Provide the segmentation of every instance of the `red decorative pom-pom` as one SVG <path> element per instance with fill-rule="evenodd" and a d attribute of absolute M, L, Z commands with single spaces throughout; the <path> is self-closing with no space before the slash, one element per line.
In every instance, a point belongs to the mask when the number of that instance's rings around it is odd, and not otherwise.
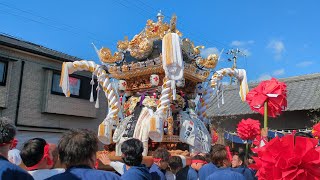
<path fill-rule="evenodd" d="M 246 97 L 246 100 L 252 110 L 258 112 L 263 115 L 264 113 L 264 104 L 267 100 L 268 104 L 268 116 L 272 117 L 276 117 L 276 116 L 281 114 L 282 110 L 283 110 L 287 107 L 287 103 L 286 84 L 278 81 L 274 78 L 270 79 L 272 80 L 263 81 L 256 87 L 249 92 Z"/>
<path fill-rule="evenodd" d="M 260 122 L 258 120 L 254 120 L 250 118 L 249 118 L 246 120 L 242 119 L 239 123 L 237 129 L 237 133 L 240 138 L 244 140 L 254 140 L 259 134 L 260 136 Z"/>
<path fill-rule="evenodd" d="M 312 134 L 314 138 L 319 139 L 320 139 L 320 123 L 318 123 L 314 125 L 312 130 Z"/>
<path fill-rule="evenodd" d="M 277 137 L 273 139 L 263 147 L 255 149 L 251 149 L 256 153 L 257 153 L 258 157 L 253 157 L 256 163 L 249 167 L 257 170 L 257 175 L 258 179 L 267 180 L 279 179 L 289 180 L 293 180 L 297 179 L 302 180 L 320 180 L 320 151 L 316 147 L 319 141 L 313 138 L 299 137 L 300 136 L 295 137 L 291 133 L 281 138 Z"/>

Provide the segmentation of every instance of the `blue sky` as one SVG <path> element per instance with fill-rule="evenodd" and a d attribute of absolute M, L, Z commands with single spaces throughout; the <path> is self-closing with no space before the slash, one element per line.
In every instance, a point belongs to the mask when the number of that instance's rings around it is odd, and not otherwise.
<path fill-rule="evenodd" d="M 320 25 L 319 21 L 320 13 L 320 1 L 316 0 L 303 1 L 291 0 L 272 0 L 266 1 L 240 0 L 185 1 L 153 0 L 113 0 L 79 1 L 71 0 L 41 1 L 31 0 L 27 1 L 7 0 L 0 0 L 0 32 L 8 34 L 53 49 L 88 60 L 98 60 L 91 43 L 93 42 L 99 47 L 104 46 L 115 50 L 116 42 L 127 35 L 130 39 L 144 28 L 147 19 L 154 19 L 159 9 L 167 16 L 167 21 L 174 12 L 178 17 L 178 23 L 177 28 L 181 30 L 184 35 L 194 41 L 196 45 L 202 45 L 206 47 L 202 54 L 219 51 L 222 49 L 241 48 L 248 56 L 238 60 L 238 67 L 246 69 L 250 81 L 275 77 L 279 78 L 320 72 L 320 64 L 319 56 L 320 48 Z M 228 57 L 224 55 L 218 65 L 217 69 L 224 67 L 231 67 L 232 63 L 225 61 Z"/>

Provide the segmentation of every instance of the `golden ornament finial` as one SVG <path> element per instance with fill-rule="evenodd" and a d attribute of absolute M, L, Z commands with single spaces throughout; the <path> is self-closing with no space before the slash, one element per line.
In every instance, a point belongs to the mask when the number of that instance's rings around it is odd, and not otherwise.
<path fill-rule="evenodd" d="M 170 32 L 175 33 L 176 31 L 176 26 L 177 16 L 174 14 L 171 19 L 170 22 Z"/>
<path fill-rule="evenodd" d="M 161 11 L 162 10 L 160 10 L 157 15 L 158 22 L 163 22 L 164 16 Z"/>

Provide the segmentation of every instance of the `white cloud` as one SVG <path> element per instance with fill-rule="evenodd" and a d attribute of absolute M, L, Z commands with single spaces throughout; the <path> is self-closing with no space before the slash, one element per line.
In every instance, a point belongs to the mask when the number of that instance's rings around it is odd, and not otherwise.
<path fill-rule="evenodd" d="M 201 55 L 202 57 L 206 57 L 210 54 L 215 54 L 219 55 L 220 53 L 220 51 L 215 47 L 208 47 L 210 48 L 206 48 L 202 50 L 201 51 Z"/>
<path fill-rule="evenodd" d="M 250 57 L 252 53 L 250 53 L 252 52 L 248 50 L 250 49 L 239 49 L 248 57 L 249 55 Z"/>
<path fill-rule="evenodd" d="M 303 61 L 295 65 L 298 67 L 302 68 L 307 67 L 315 63 L 312 61 Z"/>
<path fill-rule="evenodd" d="M 255 41 L 253 40 L 243 41 L 235 40 L 231 42 L 230 45 L 231 46 L 239 48 L 239 50 L 240 50 L 247 56 L 251 56 L 252 53 L 251 52 L 249 48 L 247 47 L 255 43 Z"/>
<path fill-rule="evenodd" d="M 241 47 L 253 44 L 255 42 L 252 40 L 244 41 L 234 40 L 236 41 L 232 41 L 230 45 L 233 46 L 237 47 Z"/>
<path fill-rule="evenodd" d="M 275 70 L 272 74 L 273 76 L 277 76 L 284 75 L 285 74 L 285 70 L 283 69 L 277 69 L 279 70 Z"/>
<path fill-rule="evenodd" d="M 260 81 L 272 79 L 270 78 L 272 77 L 268 74 L 263 74 L 259 76 L 258 80 Z"/>
<path fill-rule="evenodd" d="M 280 59 L 282 58 L 282 54 L 283 54 L 285 50 L 285 46 L 283 42 L 279 40 L 271 40 L 267 46 L 267 48 L 271 49 L 275 59 Z"/>

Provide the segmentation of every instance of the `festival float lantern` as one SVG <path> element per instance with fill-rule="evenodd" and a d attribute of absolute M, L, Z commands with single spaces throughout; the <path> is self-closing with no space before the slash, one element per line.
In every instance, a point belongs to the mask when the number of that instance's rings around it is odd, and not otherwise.
<path fill-rule="evenodd" d="M 150 82 L 153 87 L 155 87 L 159 85 L 159 79 L 160 81 L 159 76 L 160 75 L 155 74 L 152 74 L 150 77 Z"/>
<path fill-rule="evenodd" d="M 217 71 L 212 77 L 208 77 L 214 70 L 219 60 L 219 55 L 211 53 L 208 57 L 202 58 L 200 53 L 204 46 L 195 46 L 191 39 L 181 38 L 182 34 L 176 27 L 177 16 L 172 17 L 170 23 L 163 22 L 163 14 L 159 13 L 156 22 L 148 20 L 144 29 L 130 40 L 126 37 L 117 43 L 117 52 L 112 53 L 110 49 L 106 48 L 96 49 L 101 65 L 86 60 L 70 62 L 63 62 L 60 85 L 65 95 L 70 97 L 69 84 L 69 75 L 77 71 L 88 71 L 97 77 L 98 87 L 103 90 L 108 102 L 109 109 L 106 117 L 100 125 L 98 131 L 98 137 L 101 142 L 107 145 L 115 142 L 116 156 L 121 155 L 120 148 L 123 141 L 131 137 L 139 139 L 143 142 L 144 148 L 143 156 L 148 155 L 148 146 L 153 147 L 155 143 L 172 143 L 183 143 L 188 144 L 190 152 L 199 153 L 209 153 L 211 146 L 211 136 L 207 128 L 208 123 L 205 112 L 214 94 L 218 92 L 222 77 L 228 75 L 236 78 L 241 82 L 240 98 L 244 98 L 248 90 L 245 69 L 227 68 Z M 203 100 L 195 102 L 196 94 L 201 94 Z M 167 124 L 168 133 L 164 133 L 164 124 Z M 118 80 L 118 87 L 115 86 L 112 79 Z M 203 85 L 211 79 L 211 85 Z M 153 141 L 148 145 L 149 138 Z"/>

